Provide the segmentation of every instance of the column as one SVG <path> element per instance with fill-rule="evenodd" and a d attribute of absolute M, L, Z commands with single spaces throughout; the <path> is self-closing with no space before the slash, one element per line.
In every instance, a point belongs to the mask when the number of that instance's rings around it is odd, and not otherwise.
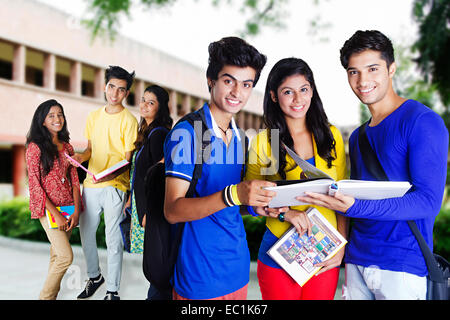
<path fill-rule="evenodd" d="M 191 112 L 191 96 L 187 94 L 185 94 L 183 95 L 182 104 L 182 116 Z"/>
<path fill-rule="evenodd" d="M 235 120 L 238 127 L 244 130 L 245 130 L 244 125 L 244 113 L 245 112 L 241 111 L 240 112 L 236 114 Z"/>
<path fill-rule="evenodd" d="M 135 80 L 135 106 L 139 106 L 142 97 L 145 89 L 144 86 L 145 86 L 144 81 L 140 80 Z"/>
<path fill-rule="evenodd" d="M 244 126 L 245 130 L 252 128 L 253 128 L 253 119 L 252 114 L 245 112 L 244 115 Z"/>
<path fill-rule="evenodd" d="M 26 49 L 24 45 L 18 45 L 14 47 L 13 67 L 12 80 L 21 83 L 25 83 L 25 79 L 26 59 Z"/>
<path fill-rule="evenodd" d="M 169 102 L 170 114 L 171 118 L 174 120 L 174 124 L 176 122 L 178 118 L 177 111 L 177 93 L 175 90 L 171 90 L 169 94 Z"/>
<path fill-rule="evenodd" d="M 56 80 L 55 74 L 56 70 L 56 62 L 55 55 L 51 54 L 46 54 L 44 58 L 44 62 L 43 79 L 44 87 L 50 90 L 55 90 Z"/>
<path fill-rule="evenodd" d="M 254 115 L 254 128 L 257 132 L 260 129 L 261 125 L 261 117 L 257 115 Z"/>
<path fill-rule="evenodd" d="M 198 98 L 197 101 L 197 105 L 195 106 L 195 110 L 198 110 L 199 109 L 204 105 L 205 101 L 204 99 L 200 98 Z"/>
<path fill-rule="evenodd" d="M 71 66 L 70 85 L 70 92 L 78 96 L 81 96 L 81 63 L 77 61 L 74 61 Z"/>
<path fill-rule="evenodd" d="M 95 98 L 100 99 L 102 99 L 104 96 L 104 70 L 100 68 L 97 68 L 95 71 L 94 90 L 94 94 Z"/>
<path fill-rule="evenodd" d="M 25 152 L 25 145 L 13 145 L 12 150 L 13 161 L 12 166 L 13 190 L 13 196 L 26 196 L 26 175 Z"/>

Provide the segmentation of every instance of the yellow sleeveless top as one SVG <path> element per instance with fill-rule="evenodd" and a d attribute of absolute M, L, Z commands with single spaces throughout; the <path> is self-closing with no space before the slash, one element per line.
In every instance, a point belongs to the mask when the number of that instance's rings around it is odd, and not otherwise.
<path fill-rule="evenodd" d="M 256 136 L 251 141 L 246 171 L 245 180 L 265 180 L 272 181 L 281 180 L 281 176 L 277 172 L 278 166 L 277 162 L 271 151 L 269 140 L 269 132 L 267 129 L 262 131 Z M 336 158 L 332 163 L 331 168 L 328 168 L 326 160 L 318 156 L 316 142 L 312 136 L 315 162 L 315 166 L 322 171 L 326 173 L 336 181 L 341 180 L 346 178 L 346 164 L 345 149 L 341 133 L 335 126 L 329 126 L 336 142 L 335 146 L 336 154 L 332 155 Z M 280 237 L 290 226 L 290 222 L 280 222 L 279 219 L 267 217 L 266 224 L 269 229 L 275 236 Z M 288 154 L 286 154 L 286 165 L 285 170 L 286 176 L 286 180 L 299 180 L 302 170 Z M 323 207 L 312 205 L 312 207 L 316 207 L 327 220 L 337 229 L 336 215 L 334 211 Z M 307 210 L 310 206 L 308 205 L 294 206 L 290 208 L 293 209 L 303 211 Z"/>

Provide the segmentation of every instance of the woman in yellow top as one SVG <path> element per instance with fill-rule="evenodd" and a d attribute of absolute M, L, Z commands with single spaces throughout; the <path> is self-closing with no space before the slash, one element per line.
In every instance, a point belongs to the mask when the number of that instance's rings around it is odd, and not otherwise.
<path fill-rule="evenodd" d="M 283 146 L 283 143 L 292 149 L 301 157 L 336 180 L 345 179 L 346 171 L 345 151 L 342 137 L 337 128 L 329 124 L 316 87 L 311 69 L 303 60 L 295 58 L 286 58 L 276 63 L 268 77 L 264 99 L 264 122 L 268 129 L 259 133 L 252 141 L 250 149 L 245 180 L 257 179 L 273 181 L 278 180 L 293 180 L 302 178 L 302 171 L 288 154 Z M 311 225 L 305 213 L 309 205 L 291 207 L 287 212 L 279 214 L 277 218 L 267 217 L 267 229 L 260 247 L 257 273 L 263 300 L 288 300 L 333 299 L 337 285 L 340 265 L 344 254 L 344 249 L 332 258 L 318 266 L 324 267 L 301 288 L 266 252 L 291 225 L 295 226 L 300 234 L 310 231 Z M 348 219 L 326 208 L 316 207 L 326 219 L 346 238 Z"/>

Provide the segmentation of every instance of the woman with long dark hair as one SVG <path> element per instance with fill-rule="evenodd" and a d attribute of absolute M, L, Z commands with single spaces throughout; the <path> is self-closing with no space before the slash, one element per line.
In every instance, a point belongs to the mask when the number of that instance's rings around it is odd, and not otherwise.
<path fill-rule="evenodd" d="M 72 262 L 73 255 L 69 239 L 73 228 L 78 224 L 79 214 L 82 210 L 82 205 L 79 182 L 76 168 L 71 165 L 64 154 L 73 155 L 74 151 L 69 142 L 69 133 L 67 129 L 67 123 L 62 105 L 55 100 L 47 100 L 38 106 L 33 117 L 30 129 L 27 136 L 26 147 L 26 160 L 29 183 L 30 204 L 31 218 L 39 220 L 46 233 L 51 244 L 50 251 L 51 258 L 47 278 L 39 297 L 41 299 L 56 299 L 60 287 L 60 283 L 65 273 Z M 73 212 L 67 220 L 57 207 L 64 207 L 73 205 Z M 56 222 L 57 228 L 52 229 L 47 219 L 46 210 Z"/>
<path fill-rule="evenodd" d="M 295 58 L 285 58 L 276 63 L 268 77 L 264 98 L 264 122 L 267 129 L 261 132 L 252 140 L 246 175 L 247 180 L 258 179 L 274 181 L 303 179 L 304 174 L 287 152 L 284 145 L 295 151 L 303 159 L 325 172 L 335 180 L 343 179 L 346 174 L 346 163 L 344 145 L 341 135 L 337 128 L 329 124 L 310 68 L 303 60 Z M 343 257 L 344 249 L 331 259 L 323 263 L 323 267 L 318 274 L 301 287 L 267 255 L 267 251 L 292 224 L 300 234 L 310 230 L 311 225 L 305 213 L 309 206 L 292 207 L 285 213 L 279 214 L 278 218 L 267 217 L 266 224 L 267 228 L 260 247 L 257 272 L 262 298 L 266 300 L 333 299 L 336 290 L 339 273 L 339 266 Z M 317 207 L 324 217 L 346 237 L 347 229 L 347 219 L 324 207 Z M 271 137 L 279 137 L 274 142 Z"/>
<path fill-rule="evenodd" d="M 135 144 L 135 150 L 133 154 L 132 161 L 130 181 L 131 185 L 131 191 L 130 198 L 126 207 L 131 206 L 131 228 L 132 230 L 130 250 L 133 253 L 144 253 L 144 243 L 146 219 L 146 215 L 149 209 L 147 206 L 147 197 L 145 191 L 145 176 L 148 169 L 157 162 L 162 161 L 164 156 L 163 147 L 166 136 L 172 126 L 173 121 L 171 117 L 168 104 L 169 100 L 169 95 L 165 89 L 157 85 L 152 85 L 145 89 L 140 106 L 140 111 L 141 119 L 139 124 L 138 135 Z M 148 299 L 170 299 L 170 296 L 164 296 L 151 286 L 148 293 Z"/>

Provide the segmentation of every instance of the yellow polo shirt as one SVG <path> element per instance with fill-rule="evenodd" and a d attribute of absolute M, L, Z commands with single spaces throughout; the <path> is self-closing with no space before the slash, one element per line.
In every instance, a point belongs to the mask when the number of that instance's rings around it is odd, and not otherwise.
<path fill-rule="evenodd" d="M 90 112 L 88 116 L 84 134 L 87 139 L 91 141 L 92 152 L 89 162 L 88 170 L 94 174 L 99 173 L 126 158 L 124 153 L 134 150 L 134 143 L 137 137 L 138 127 L 138 122 L 132 113 L 125 107 L 121 112 L 109 115 L 106 111 L 106 106 Z M 126 171 L 112 180 L 100 183 L 93 183 L 93 179 L 89 174 L 84 181 L 84 187 L 89 188 L 100 188 L 110 186 L 114 187 L 125 192 L 129 189 L 129 171 Z"/>
<path fill-rule="evenodd" d="M 274 156 L 272 155 L 268 136 L 269 132 L 267 129 L 262 131 L 252 140 L 249 152 L 245 180 L 253 180 L 255 179 L 272 181 L 281 180 L 281 176 L 277 172 L 278 165 Z M 335 180 L 341 180 L 346 178 L 346 161 L 344 143 L 340 132 L 335 126 L 329 126 L 336 142 L 335 148 L 336 152 L 335 159 L 332 163 L 331 168 L 328 168 L 326 161 L 318 155 L 315 139 L 312 136 L 313 142 L 315 164 L 317 168 L 326 173 Z M 266 224 L 269 229 L 275 236 L 280 237 L 290 226 L 290 222 L 281 222 L 277 219 L 268 217 L 266 220 Z M 286 165 L 285 169 L 286 175 L 286 180 L 298 180 L 302 171 L 288 154 L 286 154 Z M 312 205 L 317 208 L 328 221 L 337 229 L 336 215 L 334 211 L 326 208 Z M 294 206 L 292 209 L 303 211 L 307 210 L 310 205 Z"/>

